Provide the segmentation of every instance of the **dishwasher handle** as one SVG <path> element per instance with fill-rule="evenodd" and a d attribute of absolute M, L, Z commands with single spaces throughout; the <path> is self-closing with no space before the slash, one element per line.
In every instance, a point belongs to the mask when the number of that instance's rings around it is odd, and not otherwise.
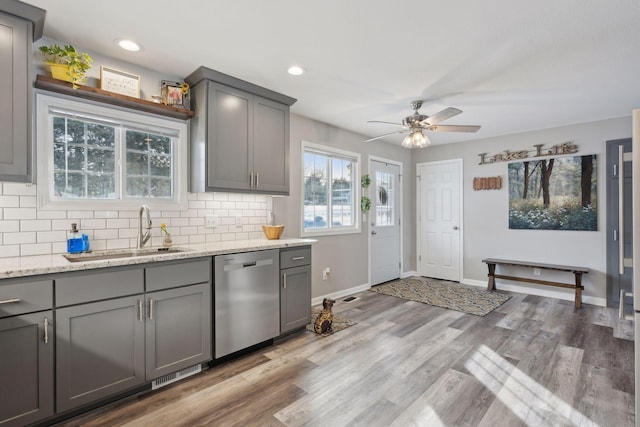
<path fill-rule="evenodd" d="M 274 259 L 269 258 L 259 259 L 261 260 L 243 262 L 233 263 L 229 262 L 224 264 L 223 270 L 226 272 L 245 269 L 246 268 L 257 268 L 265 266 L 274 264 Z"/>

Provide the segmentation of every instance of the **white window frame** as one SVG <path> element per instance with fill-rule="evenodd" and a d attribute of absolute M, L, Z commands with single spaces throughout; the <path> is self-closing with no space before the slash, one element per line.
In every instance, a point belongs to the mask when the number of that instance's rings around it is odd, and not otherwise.
<path fill-rule="evenodd" d="M 130 110 L 115 108 L 91 102 L 85 102 L 37 93 L 36 98 L 37 179 L 37 192 L 38 208 L 45 210 L 67 210 L 136 209 L 143 203 L 152 208 L 167 210 L 181 210 L 187 208 L 187 187 L 188 127 L 186 122 Z M 173 152 L 173 194 L 171 198 L 137 197 L 123 197 L 124 190 L 120 191 L 120 199 L 61 199 L 52 197 L 54 181 L 53 174 L 54 163 L 53 142 L 53 109 L 68 112 L 77 112 L 79 120 L 94 117 L 102 121 L 111 120 L 120 125 L 132 125 L 137 130 L 147 130 L 152 133 L 162 129 L 175 133 Z M 116 184 L 123 188 L 124 173 L 122 159 L 126 152 L 122 142 L 116 149 Z"/>
<path fill-rule="evenodd" d="M 361 229 L 360 212 L 361 214 L 360 197 L 361 195 L 360 186 L 361 154 L 348 151 L 303 140 L 301 143 L 301 170 L 300 177 L 301 181 L 300 206 L 301 217 L 300 221 L 301 233 L 301 237 L 307 237 L 337 235 L 360 233 Z M 354 200 L 353 225 L 333 227 L 331 223 L 331 218 L 327 221 L 328 227 L 325 229 L 305 229 L 304 224 L 304 155 L 307 150 L 316 152 L 330 156 L 337 156 L 350 159 L 354 162 L 353 181 L 353 194 Z M 327 197 L 329 203 L 333 199 L 329 193 Z M 330 203 L 329 210 L 330 216 L 332 213 Z"/>

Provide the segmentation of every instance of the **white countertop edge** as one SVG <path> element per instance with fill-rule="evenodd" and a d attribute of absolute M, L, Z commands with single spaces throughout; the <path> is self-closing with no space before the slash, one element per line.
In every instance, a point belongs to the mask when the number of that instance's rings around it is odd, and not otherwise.
<path fill-rule="evenodd" d="M 274 249 L 309 245 L 318 242 L 313 239 L 281 239 L 277 240 L 256 239 L 250 240 L 220 242 L 184 245 L 176 246 L 187 251 L 135 257 L 79 262 L 73 263 L 64 258 L 62 254 L 39 255 L 18 257 L 0 258 L 0 279 L 14 278 L 65 272 L 88 270 L 111 267 L 150 263 L 155 262 L 185 259 L 249 251 Z M 95 253 L 108 252 L 110 251 L 98 251 Z"/>

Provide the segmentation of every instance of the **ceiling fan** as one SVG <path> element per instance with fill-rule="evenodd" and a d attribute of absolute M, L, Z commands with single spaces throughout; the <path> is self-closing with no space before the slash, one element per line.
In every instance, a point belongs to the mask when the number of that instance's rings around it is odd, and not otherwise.
<path fill-rule="evenodd" d="M 368 123 L 382 123 L 402 126 L 402 129 L 365 140 L 365 142 L 369 142 L 395 134 L 410 133 L 404 139 L 401 145 L 408 148 L 424 148 L 431 143 L 423 131 L 446 132 L 477 132 L 481 126 L 471 125 L 439 125 L 439 123 L 463 112 L 458 109 L 449 107 L 431 116 L 423 115 L 418 112 L 422 105 L 421 100 L 411 102 L 411 107 L 414 111 L 413 114 L 403 119 L 402 123 L 397 123 L 382 121 L 368 121 Z"/>

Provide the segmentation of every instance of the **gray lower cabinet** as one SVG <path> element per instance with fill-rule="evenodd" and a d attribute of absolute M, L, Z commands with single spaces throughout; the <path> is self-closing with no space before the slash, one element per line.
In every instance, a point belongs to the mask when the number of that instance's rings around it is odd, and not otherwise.
<path fill-rule="evenodd" d="M 58 412 L 63 412 L 139 385 L 145 383 L 145 327 L 143 309 L 144 295 L 138 295 L 57 309 L 56 314 L 56 399 Z"/>
<path fill-rule="evenodd" d="M 53 318 L 52 310 L 0 319 L 0 388 L 0 426 L 20 426 L 32 423 L 52 415 L 54 411 L 54 369 Z"/>
<path fill-rule="evenodd" d="M 280 298 L 281 320 L 281 334 L 283 334 L 303 327 L 311 321 L 311 247 L 304 247 L 290 250 L 282 250 L 280 254 L 280 263 L 281 267 L 280 276 Z"/>
<path fill-rule="evenodd" d="M 209 282 L 200 284 L 150 293 L 146 295 L 146 306 L 148 310 L 146 322 L 146 379 L 151 380 L 206 361 L 211 360 L 212 348 L 212 337 L 211 286 Z"/>
<path fill-rule="evenodd" d="M 61 276 L 56 281 L 56 392 L 57 412 L 61 413 L 130 389 L 160 377 L 211 359 L 212 348 L 211 277 L 211 257 L 201 259 L 153 264 L 143 267 L 105 269 Z"/>

